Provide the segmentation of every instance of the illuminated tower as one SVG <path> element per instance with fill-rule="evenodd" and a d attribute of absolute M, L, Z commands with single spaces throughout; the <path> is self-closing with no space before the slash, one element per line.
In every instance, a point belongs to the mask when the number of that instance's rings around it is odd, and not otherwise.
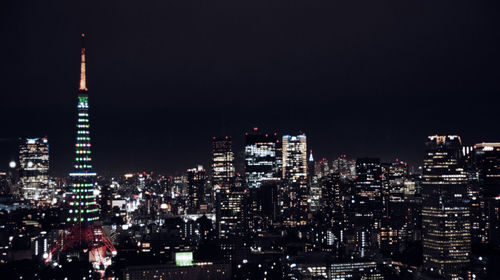
<path fill-rule="evenodd" d="M 78 95 L 76 132 L 74 172 L 70 173 L 71 178 L 70 183 L 72 195 L 69 204 L 69 214 L 66 220 L 69 223 L 83 223 L 88 224 L 99 219 L 99 211 L 94 192 L 94 184 L 96 173 L 92 173 L 92 159 L 90 137 L 89 107 L 88 98 L 88 90 L 86 86 L 86 74 L 85 47 L 82 43 L 81 54 L 81 71 Z M 82 34 L 82 41 L 85 39 L 84 34 Z"/>
<path fill-rule="evenodd" d="M 110 259 L 106 257 L 108 252 L 116 255 L 116 250 L 106 235 L 101 226 L 96 223 L 99 219 L 99 208 L 96 200 L 95 189 L 95 181 L 96 173 L 92 171 L 92 159 L 90 137 L 89 106 L 88 99 L 88 90 L 86 85 L 85 48 L 83 43 L 86 35 L 82 33 L 81 64 L 81 71 L 78 95 L 75 154 L 75 158 L 73 170 L 70 174 L 69 187 L 71 192 L 71 196 L 68 200 L 68 211 L 66 221 L 67 227 L 62 233 L 60 238 L 46 259 L 47 262 L 52 260 L 54 254 L 67 251 L 82 258 L 88 257 L 88 261 L 93 263 L 95 269 L 102 269 L 110 264 Z"/>

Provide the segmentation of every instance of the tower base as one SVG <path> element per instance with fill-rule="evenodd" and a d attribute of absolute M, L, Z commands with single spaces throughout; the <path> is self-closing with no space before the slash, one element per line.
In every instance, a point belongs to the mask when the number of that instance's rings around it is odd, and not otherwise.
<path fill-rule="evenodd" d="M 105 268 L 111 264 L 111 257 L 116 255 L 117 251 L 111 242 L 101 226 L 85 226 L 75 225 L 64 230 L 48 255 L 45 259 L 45 264 L 53 261 L 54 257 L 58 257 L 64 252 L 70 255 L 88 258 L 88 261 L 93 264 L 96 269 Z"/>

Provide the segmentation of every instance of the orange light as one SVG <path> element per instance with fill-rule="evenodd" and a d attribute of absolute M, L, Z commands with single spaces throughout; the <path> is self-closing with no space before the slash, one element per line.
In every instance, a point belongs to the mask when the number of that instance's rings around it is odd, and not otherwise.
<path fill-rule="evenodd" d="M 80 85 L 79 90 L 82 90 L 87 91 L 86 82 L 86 76 L 85 57 L 85 48 L 82 48 L 81 51 L 81 68 Z"/>

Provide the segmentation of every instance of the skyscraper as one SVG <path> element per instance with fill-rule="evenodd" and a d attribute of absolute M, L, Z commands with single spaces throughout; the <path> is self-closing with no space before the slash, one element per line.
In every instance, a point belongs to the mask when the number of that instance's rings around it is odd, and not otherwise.
<path fill-rule="evenodd" d="M 49 168 L 49 146 L 47 137 L 41 138 L 22 138 L 19 149 L 19 159 L 21 176 L 22 196 L 26 199 L 35 202 L 43 202 L 50 201 L 49 178 L 48 172 Z"/>
<path fill-rule="evenodd" d="M 259 188 L 262 183 L 262 180 L 267 179 L 274 178 L 276 169 L 276 134 L 272 134 L 272 135 L 259 132 L 256 126 L 251 133 L 246 133 L 245 158 L 245 177 L 247 188 Z"/>
<path fill-rule="evenodd" d="M 293 227 L 306 225 L 308 221 L 309 203 L 308 204 L 309 194 L 309 190 L 307 182 L 307 144 L 305 135 L 292 136 L 288 135 L 284 135 L 282 145 L 283 164 L 282 171 L 282 177 L 283 181 L 280 193 L 280 203 L 283 220 L 283 224 L 288 227 Z"/>
<path fill-rule="evenodd" d="M 283 164 L 282 177 L 283 179 L 293 183 L 297 182 L 301 179 L 307 179 L 307 139 L 305 135 L 289 136 L 291 135 L 284 135 L 282 145 L 282 156 Z"/>
<path fill-rule="evenodd" d="M 246 142 L 245 147 L 245 187 L 247 190 L 246 206 L 248 227 L 251 233 L 255 233 L 264 229 L 268 217 L 264 212 L 264 206 L 267 198 L 262 195 L 266 192 L 260 188 L 264 185 L 275 185 L 277 181 L 276 176 L 276 149 L 277 141 L 276 134 L 267 134 L 259 131 L 255 126 L 250 133 L 245 133 Z M 265 190 L 269 191 L 270 189 Z"/>
<path fill-rule="evenodd" d="M 246 191 L 243 186 L 242 181 L 239 176 L 235 179 L 235 184 L 231 185 L 230 189 L 224 190 L 220 189 L 216 190 L 217 195 L 216 212 L 217 231 L 219 239 L 219 245 L 225 258 L 229 260 L 234 260 L 244 247 L 243 237 L 245 233 L 246 225 L 246 219 L 245 215 L 246 211 L 245 206 Z"/>
<path fill-rule="evenodd" d="M 234 182 L 235 173 L 234 160 L 234 154 L 232 151 L 232 141 L 230 136 L 223 137 L 212 137 L 212 184 L 214 188 L 228 189 L 230 184 Z"/>
<path fill-rule="evenodd" d="M 376 237 L 379 232 L 382 213 L 382 196 L 381 192 L 382 186 L 382 172 L 379 158 L 358 158 L 356 161 L 356 173 L 354 203 L 352 203 L 351 224 L 356 242 L 355 253 L 358 257 L 363 258 L 368 256 L 372 256 L 375 252 L 376 246 Z"/>
<path fill-rule="evenodd" d="M 188 213 L 198 213 L 202 210 L 206 210 L 205 188 L 206 180 L 206 172 L 202 165 L 198 165 L 197 167 L 187 170 L 188 186 Z M 203 205 L 205 209 L 199 208 Z"/>
<path fill-rule="evenodd" d="M 334 173 L 338 173 L 340 176 L 340 178 L 345 180 L 348 179 L 355 179 L 356 160 L 354 159 L 349 159 L 348 160 L 347 155 L 343 154 L 333 161 L 332 166 L 332 172 Z"/>
<path fill-rule="evenodd" d="M 500 143 L 478 143 L 471 149 L 471 161 L 472 169 L 470 173 L 474 174 L 469 191 L 469 197 L 471 200 L 471 213 L 472 233 L 473 243 L 479 243 L 492 245 L 496 245 L 500 244 L 500 156 Z"/>
<path fill-rule="evenodd" d="M 428 137 L 424 162 L 422 189 L 422 228 L 423 250 L 423 266 L 424 270 L 437 273 L 447 278 L 454 278 L 460 276 L 464 267 L 468 266 L 471 249 L 470 216 L 467 195 L 467 179 L 462 160 L 462 145 L 460 137 L 455 135 L 441 136 L 436 135 Z"/>
<path fill-rule="evenodd" d="M 379 247 L 382 252 L 389 255 L 393 255 L 397 254 L 405 248 L 408 230 L 408 216 L 407 210 L 409 202 L 405 200 L 405 184 L 407 176 L 407 164 L 397 158 L 394 162 L 382 164 L 382 192 L 383 210 L 380 228 L 379 239 Z"/>

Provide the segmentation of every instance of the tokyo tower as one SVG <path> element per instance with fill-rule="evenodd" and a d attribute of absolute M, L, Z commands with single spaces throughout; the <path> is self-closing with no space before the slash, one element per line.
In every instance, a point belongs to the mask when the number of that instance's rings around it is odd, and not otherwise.
<path fill-rule="evenodd" d="M 96 173 L 92 171 L 92 161 L 89 112 L 88 91 L 86 83 L 86 66 L 85 47 L 84 43 L 86 34 L 82 34 L 81 62 L 80 67 L 80 80 L 78 94 L 76 131 L 75 154 L 73 170 L 70 174 L 70 178 L 68 184 L 70 188 L 71 194 L 68 200 L 68 213 L 64 213 L 67 226 L 44 261 L 48 262 L 52 261 L 55 256 L 59 256 L 64 253 L 81 258 L 87 258 L 93 264 L 96 269 L 105 269 L 111 262 L 109 256 L 116 255 L 116 250 L 99 223 L 99 207 L 96 200 L 95 185 Z"/>

